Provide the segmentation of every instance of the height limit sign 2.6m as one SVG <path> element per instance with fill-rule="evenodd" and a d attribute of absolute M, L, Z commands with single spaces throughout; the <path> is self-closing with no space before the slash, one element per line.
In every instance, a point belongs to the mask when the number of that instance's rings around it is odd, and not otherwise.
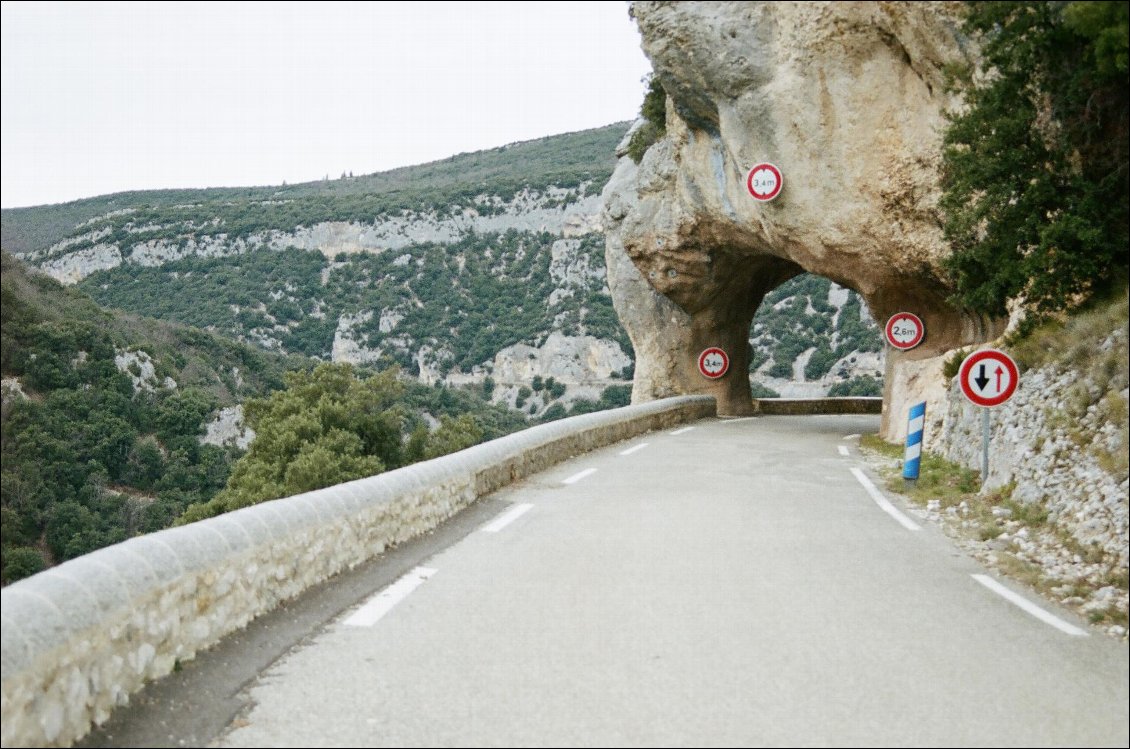
<path fill-rule="evenodd" d="M 910 350 L 921 343 L 925 335 L 925 327 L 922 321 L 917 315 L 907 312 L 899 312 L 891 317 L 887 322 L 884 330 L 887 343 L 897 350 Z"/>

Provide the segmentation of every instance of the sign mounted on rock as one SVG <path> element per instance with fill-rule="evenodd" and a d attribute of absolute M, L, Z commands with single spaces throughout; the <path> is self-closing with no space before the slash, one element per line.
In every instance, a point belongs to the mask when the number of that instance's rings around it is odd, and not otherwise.
<path fill-rule="evenodd" d="M 720 348 L 712 347 L 703 351 L 698 358 L 698 367 L 701 374 L 708 379 L 717 379 L 725 375 L 728 370 L 729 364 L 728 355 Z"/>
<path fill-rule="evenodd" d="M 763 162 L 755 165 L 748 173 L 746 182 L 748 191 L 754 199 L 763 202 L 772 201 L 780 192 L 784 183 L 781 172 L 775 165 Z"/>
<path fill-rule="evenodd" d="M 977 406 L 992 407 L 1000 405 L 1007 401 L 1014 393 L 1018 384 L 1019 376 L 1017 365 L 1009 355 L 996 349 L 986 349 L 974 353 L 965 359 L 959 371 L 959 382 L 965 397 Z"/>
<path fill-rule="evenodd" d="M 887 322 L 885 328 L 885 337 L 888 344 L 897 349 L 908 350 L 917 346 L 924 338 L 925 328 L 921 319 L 912 313 L 906 312 L 899 312 L 891 317 Z"/>

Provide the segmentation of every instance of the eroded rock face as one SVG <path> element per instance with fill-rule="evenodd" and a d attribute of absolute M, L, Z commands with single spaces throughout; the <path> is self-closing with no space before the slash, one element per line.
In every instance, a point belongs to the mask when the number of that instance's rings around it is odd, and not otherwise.
<path fill-rule="evenodd" d="M 604 193 L 609 281 L 619 315 L 632 338 L 637 356 L 634 400 L 641 401 L 677 393 L 708 392 L 719 397 L 720 413 L 749 413 L 747 339 L 751 320 L 765 293 L 806 270 L 860 292 L 877 321 L 903 310 L 916 312 L 927 324 L 927 341 L 909 353 L 893 354 L 886 388 L 899 391 L 900 361 L 930 359 L 956 346 L 988 339 L 1000 326 L 950 308 L 937 265 L 946 252 L 937 207 L 943 111 L 952 104 L 944 90 L 943 66 L 964 59 L 952 3 L 679 3 L 637 2 L 631 7 L 656 74 L 668 93 L 667 136 L 649 149 L 638 166 L 625 156 Z M 745 186 L 749 168 L 763 160 L 776 164 L 783 173 L 784 188 L 772 203 L 754 201 Z M 731 354 L 730 374 L 711 383 L 697 373 L 697 355 L 707 346 L 721 346 Z M 943 384 L 932 397 L 944 397 Z"/>

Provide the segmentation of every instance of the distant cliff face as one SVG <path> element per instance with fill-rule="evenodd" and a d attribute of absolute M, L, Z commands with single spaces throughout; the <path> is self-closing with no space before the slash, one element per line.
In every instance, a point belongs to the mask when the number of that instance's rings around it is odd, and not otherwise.
<path fill-rule="evenodd" d="M 877 321 L 903 310 L 916 312 L 927 324 L 927 340 L 912 352 L 888 357 L 887 392 L 906 390 L 901 363 L 928 359 L 957 345 L 986 339 L 997 326 L 963 315 L 946 304 L 947 290 L 938 277 L 938 261 L 947 252 L 937 211 L 940 140 L 949 99 L 944 89 L 944 67 L 963 58 L 953 3 L 923 2 L 680 3 L 638 2 L 631 7 L 655 72 L 668 94 L 667 135 L 646 152 L 639 165 L 623 157 L 604 193 L 608 276 L 616 307 L 637 351 L 635 398 L 640 400 L 681 392 L 713 392 L 728 413 L 748 412 L 747 341 L 751 318 L 766 293 L 805 270 L 860 292 Z M 745 182 L 751 166 L 770 161 L 783 172 L 783 189 L 771 203 L 753 200 Z M 698 352 L 719 345 L 731 354 L 731 375 L 711 383 L 696 373 Z"/>
<path fill-rule="evenodd" d="M 119 243 L 101 241 L 111 232 L 103 229 L 63 240 L 45 250 L 26 254 L 23 259 L 37 264 L 44 272 L 65 284 L 75 284 L 97 271 L 116 268 L 124 262 L 152 268 L 187 257 L 226 257 L 260 249 L 276 251 L 289 248 L 320 252 L 329 258 L 362 252 L 378 253 L 407 248 L 424 243 L 453 244 L 470 233 L 545 232 L 566 237 L 580 236 L 599 230 L 600 198 L 572 189 L 549 188 L 544 191 L 524 190 L 508 200 L 485 194 L 476 197 L 475 204 L 443 216 L 436 211 L 402 211 L 395 215 L 383 215 L 369 221 L 322 221 L 288 231 L 268 230 L 237 238 L 222 232 L 205 234 L 194 231 L 196 227 L 173 223 L 128 227 L 127 234 L 137 235 L 161 231 L 170 232 L 170 236 L 146 240 L 130 246 L 124 254 Z"/>

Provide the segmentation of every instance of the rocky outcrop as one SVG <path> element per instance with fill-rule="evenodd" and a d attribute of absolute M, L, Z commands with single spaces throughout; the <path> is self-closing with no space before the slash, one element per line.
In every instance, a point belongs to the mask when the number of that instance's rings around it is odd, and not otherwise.
<path fill-rule="evenodd" d="M 927 326 L 927 340 L 912 352 L 892 354 L 886 382 L 889 410 L 884 419 L 884 434 L 896 432 L 904 409 L 889 396 L 907 389 L 905 362 L 931 359 L 959 345 L 989 339 L 1001 327 L 951 308 L 937 268 L 946 251 L 937 210 L 940 137 L 950 100 L 945 92 L 943 68 L 964 58 L 951 3 L 682 3 L 637 2 L 631 7 L 656 74 L 667 92 L 667 135 L 645 152 L 639 166 L 624 156 L 606 189 L 604 219 L 609 282 L 620 318 L 631 336 L 637 356 L 634 401 L 701 391 L 718 397 L 720 413 L 750 413 L 747 339 L 751 320 L 765 293 L 803 271 L 821 275 L 860 293 L 878 321 L 902 310 L 917 312 Z M 753 200 L 745 183 L 750 167 L 767 160 L 783 172 L 783 190 L 772 203 Z M 730 352 L 731 372 L 717 381 L 707 381 L 697 373 L 697 354 L 712 345 Z"/>
<path fill-rule="evenodd" d="M 112 269 L 122 264 L 122 254 L 116 245 L 97 244 L 91 247 L 55 257 L 41 264 L 39 268 L 46 274 L 64 284 L 71 285 L 98 271 Z"/>
<path fill-rule="evenodd" d="M 233 446 L 243 450 L 247 449 L 255 436 L 255 432 L 244 423 L 242 404 L 220 409 L 205 426 L 205 434 L 200 437 L 201 444 L 209 444 L 222 447 L 227 446 Z"/>
<path fill-rule="evenodd" d="M 147 352 L 139 351 L 116 350 L 114 360 L 117 369 L 131 379 L 133 388 L 135 393 L 144 391 L 152 392 L 160 388 L 169 389 L 176 389 L 177 383 L 171 378 L 166 376 L 159 382 L 157 376 L 155 362 Z"/>
<path fill-rule="evenodd" d="M 538 347 L 522 344 L 508 347 L 498 352 L 493 360 L 492 377 L 500 383 L 527 383 L 536 376 L 551 377 L 565 384 L 606 383 L 616 374 L 631 364 L 631 360 L 615 342 L 588 336 L 570 336 L 554 332 Z"/>

